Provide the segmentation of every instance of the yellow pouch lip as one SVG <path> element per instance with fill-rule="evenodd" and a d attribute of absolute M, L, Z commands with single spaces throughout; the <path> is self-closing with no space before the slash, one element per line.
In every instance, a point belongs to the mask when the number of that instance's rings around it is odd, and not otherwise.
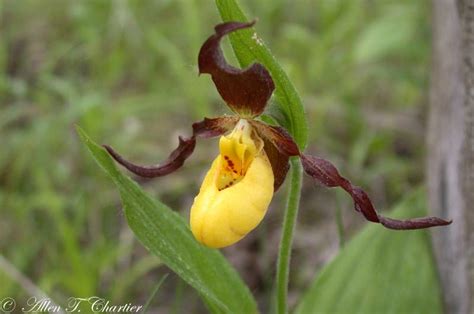
<path fill-rule="evenodd" d="M 238 241 L 255 228 L 264 217 L 274 192 L 274 177 L 272 167 L 263 147 L 263 141 L 255 134 L 251 125 L 245 120 L 241 120 L 231 134 L 220 138 L 220 154 L 214 159 L 191 209 L 191 230 L 198 241 L 209 247 L 218 248 L 231 245 Z M 242 163 L 247 163 L 244 173 L 235 175 L 239 180 L 228 186 L 222 186 L 223 174 L 229 175 L 234 174 L 229 167 L 229 161 L 231 156 L 234 164 L 239 156 L 245 159 Z"/>
<path fill-rule="evenodd" d="M 222 157 L 217 156 L 205 178 L 191 210 L 191 229 L 196 239 L 201 243 L 209 247 L 216 248 L 226 247 L 237 242 L 258 226 L 265 215 L 273 195 L 273 173 L 267 157 L 264 153 L 258 155 L 251 164 L 245 177 L 237 184 L 220 191 L 215 183 Z"/>
<path fill-rule="evenodd" d="M 230 187 L 242 180 L 254 158 L 263 151 L 263 142 L 258 136 L 249 122 L 242 118 L 236 125 L 234 129 L 229 135 L 221 137 L 219 142 L 220 154 L 222 158 L 217 176 L 215 181 L 219 190 L 222 190 Z"/>

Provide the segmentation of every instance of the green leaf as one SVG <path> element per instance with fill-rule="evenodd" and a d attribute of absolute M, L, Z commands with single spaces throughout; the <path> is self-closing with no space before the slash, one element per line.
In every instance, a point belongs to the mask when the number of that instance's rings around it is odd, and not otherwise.
<path fill-rule="evenodd" d="M 294 138 L 301 150 L 306 149 L 308 129 L 304 108 L 300 97 L 295 88 L 282 68 L 260 38 L 256 34 L 255 28 L 251 28 L 231 34 L 230 38 L 233 49 L 241 66 L 245 68 L 256 61 L 264 65 L 270 72 L 276 87 L 275 93 L 276 99 L 274 106 L 270 106 L 269 113 L 284 127 L 285 127 Z M 248 20 L 235 0 L 217 0 L 215 1 L 223 21 L 232 21 L 247 22 Z"/>
<path fill-rule="evenodd" d="M 442 313 L 441 294 L 434 260 L 432 254 L 429 235 L 426 230 L 406 231 L 395 231 L 385 229 L 379 225 L 369 225 L 344 248 L 331 263 L 324 267 L 297 308 L 296 313 L 300 314 L 317 313 Z M 390 215 L 399 218 L 404 217 L 423 216 L 426 207 L 422 191 L 418 191 L 413 196 L 402 202 L 396 210 Z"/>
<path fill-rule="evenodd" d="M 197 290 L 211 310 L 216 313 L 257 313 L 256 303 L 251 294 L 235 270 L 228 263 L 218 250 L 206 248 L 198 243 L 194 238 L 183 218 L 162 203 L 149 197 L 135 182 L 121 173 L 116 167 L 113 161 L 106 151 L 91 140 L 81 128 L 76 127 L 81 139 L 102 169 L 106 172 L 116 185 L 119 190 L 123 205 L 126 218 L 130 227 L 142 244 L 185 281 Z"/>

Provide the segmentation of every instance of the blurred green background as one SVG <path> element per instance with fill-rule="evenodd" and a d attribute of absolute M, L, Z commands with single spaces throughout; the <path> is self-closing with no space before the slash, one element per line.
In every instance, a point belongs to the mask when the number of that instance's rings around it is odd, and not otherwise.
<path fill-rule="evenodd" d="M 5 0 L 0 2 L 0 255 L 0 299 L 9 296 L 25 301 L 31 294 L 7 269 L 7 264 L 14 267 L 58 304 L 65 304 L 69 296 L 100 296 L 118 303 L 145 303 L 158 280 L 168 271 L 135 240 L 122 215 L 118 193 L 80 144 L 73 125 L 78 124 L 99 142 L 108 143 L 136 163 L 150 164 L 162 161 L 177 144 L 177 135 L 189 135 L 191 122 L 228 112 L 208 76 L 197 76 L 197 56 L 200 46 L 220 20 L 213 1 L 192 0 L 116 1 Z M 303 98 L 310 127 L 309 151 L 331 159 L 349 179 L 367 189 L 379 209 L 389 208 L 424 182 L 424 143 L 431 34 L 429 1 L 317 0 L 247 0 L 241 2 L 250 18 L 259 18 L 256 28 L 287 72 Z M 306 180 L 293 254 L 289 303 L 293 306 L 321 267 L 336 255 L 341 245 L 366 223 L 352 208 L 351 200 L 342 192 L 323 189 Z M 250 237 L 223 252 L 239 270 L 263 309 L 269 307 L 282 215 L 284 186 L 273 200 L 268 216 Z M 152 181 L 141 181 L 146 190 L 186 216 L 204 174 L 218 150 L 216 140 L 201 140 L 195 153 L 182 169 L 170 176 Z M 170 275 L 152 302 L 152 311 L 181 313 L 204 311 L 199 296 L 174 275 Z M 226 41 L 226 53 L 232 61 L 231 48 Z M 338 219 L 342 222 L 344 232 L 338 231 Z"/>

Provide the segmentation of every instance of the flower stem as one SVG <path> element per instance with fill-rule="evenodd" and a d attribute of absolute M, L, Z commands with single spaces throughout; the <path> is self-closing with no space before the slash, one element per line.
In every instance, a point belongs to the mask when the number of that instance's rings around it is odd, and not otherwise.
<path fill-rule="evenodd" d="M 288 195 L 286 209 L 283 224 L 277 266 L 276 282 L 277 288 L 277 314 L 284 314 L 288 313 L 287 298 L 288 292 L 289 268 L 292 244 L 300 198 L 302 179 L 302 167 L 299 159 L 294 157 L 290 160 L 291 168 L 291 180 Z"/>

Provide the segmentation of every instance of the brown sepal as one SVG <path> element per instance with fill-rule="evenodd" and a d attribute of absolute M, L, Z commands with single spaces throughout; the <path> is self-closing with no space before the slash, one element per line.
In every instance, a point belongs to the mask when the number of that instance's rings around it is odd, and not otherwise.
<path fill-rule="evenodd" d="M 264 149 L 268 157 L 271 164 L 275 179 L 274 186 L 275 192 L 279 188 L 284 181 L 290 166 L 288 162 L 290 156 L 295 156 L 299 155 L 298 147 L 286 130 L 280 127 L 268 125 L 259 121 L 254 120 L 250 121 L 260 137 L 264 140 Z"/>
<path fill-rule="evenodd" d="M 180 168 L 188 157 L 193 153 L 196 142 L 196 137 L 201 137 L 206 138 L 218 136 L 233 128 L 237 122 L 238 118 L 223 116 L 225 117 L 211 118 L 213 119 L 206 118 L 202 121 L 193 124 L 193 135 L 189 138 L 186 139 L 180 136 L 179 139 L 179 145 L 169 156 L 164 162 L 158 165 L 150 166 L 140 166 L 128 161 L 118 153 L 111 147 L 107 145 L 102 145 L 116 161 L 131 172 L 139 176 L 149 178 L 164 176 Z"/>
<path fill-rule="evenodd" d="M 360 188 L 355 186 L 348 180 L 340 175 L 338 171 L 334 165 L 328 161 L 318 157 L 302 154 L 301 159 L 305 172 L 325 186 L 330 187 L 341 187 L 350 194 L 353 199 L 355 210 L 363 214 L 366 219 L 372 222 L 379 223 L 390 229 L 402 230 L 413 229 L 421 229 L 430 227 L 448 225 L 453 221 L 448 221 L 435 217 L 427 217 L 403 220 L 398 220 L 385 217 L 377 213 L 368 195 Z"/>
<path fill-rule="evenodd" d="M 263 112 L 268 101 L 275 87 L 272 79 L 269 73 L 262 64 L 255 63 L 243 70 L 233 67 L 227 63 L 220 47 L 220 41 L 225 35 L 238 30 L 251 27 L 255 24 L 255 21 L 249 23 L 229 22 L 220 24 L 215 27 L 215 34 L 208 38 L 201 48 L 198 59 L 199 69 L 199 73 L 206 73 L 210 74 L 220 95 L 233 111 L 243 116 L 250 117 L 254 117 L 259 115 Z"/>

